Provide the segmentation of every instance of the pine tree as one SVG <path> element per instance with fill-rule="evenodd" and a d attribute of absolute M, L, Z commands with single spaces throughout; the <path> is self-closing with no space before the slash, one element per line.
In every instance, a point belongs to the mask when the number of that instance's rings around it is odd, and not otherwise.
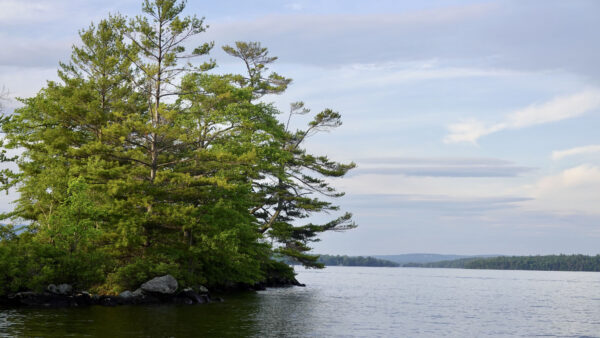
<path fill-rule="evenodd" d="M 342 177 L 350 170 L 355 167 L 354 163 L 344 164 L 329 160 L 326 156 L 317 156 L 307 153 L 302 144 L 313 134 L 341 126 L 341 115 L 330 109 L 326 109 L 316 115 L 304 130 L 289 131 L 290 121 L 294 115 L 311 113 L 302 102 L 291 103 L 290 111 L 285 125 L 279 124 L 266 129 L 272 138 L 261 147 L 262 167 L 258 179 L 254 181 L 256 195 L 255 204 L 251 212 L 260 220 L 259 232 L 265 234 L 280 244 L 275 251 L 280 254 L 292 258 L 307 267 L 324 267 L 317 262 L 318 256 L 307 254 L 311 249 L 307 244 L 318 240 L 317 236 L 324 231 L 343 231 L 356 227 L 351 214 L 347 213 L 324 224 L 311 224 L 297 225 L 298 221 L 319 213 L 337 211 L 339 207 L 328 201 L 317 196 L 321 195 L 328 199 L 341 197 L 345 194 L 336 191 L 326 179 L 330 177 Z M 278 59 L 268 56 L 268 50 L 256 42 L 236 42 L 235 47 L 227 46 L 223 48 L 227 53 L 242 60 L 247 65 L 248 77 L 238 77 L 238 84 L 253 91 L 252 99 L 259 98 L 266 94 L 277 94 L 283 92 L 291 80 L 283 77 L 276 73 L 265 75 L 269 64 Z"/>
<path fill-rule="evenodd" d="M 324 225 L 297 225 L 298 221 L 320 212 L 337 211 L 337 206 L 314 195 L 319 194 L 332 198 L 343 195 L 328 184 L 327 177 L 342 177 L 354 164 L 342 164 L 305 152 L 303 142 L 314 133 L 340 126 L 340 114 L 327 109 L 316 115 L 306 129 L 292 132 L 277 117 L 281 114 L 273 105 L 259 101 L 264 95 L 282 93 L 292 81 L 273 72 L 266 76 L 267 66 L 277 59 L 257 43 L 237 43 L 235 48 L 225 47 L 226 52 L 243 60 L 249 74 L 214 74 L 215 61 L 192 62 L 207 55 L 214 44 L 202 43 L 188 53 L 185 48 L 206 29 L 202 19 L 181 16 L 185 3 L 172 0 L 143 1 L 143 15 L 129 20 L 117 14 L 80 32 L 81 43 L 74 47 L 70 61 L 59 65 L 59 81 L 49 83 L 34 97 L 22 100 L 23 107 L 0 120 L 5 139 L 4 149 L 19 149 L 23 153 L 14 159 L 2 154 L 0 161 L 17 163 L 18 171 L 3 170 L 0 177 L 5 191 L 16 189 L 19 194 L 14 211 L 3 215 L 26 228 L 0 227 L 0 257 L 16 257 L 3 263 L 0 278 L 8 289 L 35 288 L 51 282 L 67 282 L 109 293 L 138 286 L 143 280 L 170 272 L 184 285 L 245 283 L 250 284 L 267 279 L 272 274 L 292 275 L 292 270 L 273 259 L 273 254 L 284 254 L 314 268 L 319 266 L 307 245 L 323 231 L 354 228 L 348 213 Z M 291 115 L 308 112 L 300 102 L 292 105 Z"/>

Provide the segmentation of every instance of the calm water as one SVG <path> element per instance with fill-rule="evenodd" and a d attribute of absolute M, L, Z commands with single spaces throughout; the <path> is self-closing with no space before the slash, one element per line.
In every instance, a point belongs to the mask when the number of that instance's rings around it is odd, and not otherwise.
<path fill-rule="evenodd" d="M 66 309 L 36 309 L 0 310 L 0 336 L 28 336 L 181 337 L 238 337 L 242 336 L 265 337 L 328 337 L 332 336 L 387 337 L 449 336 L 462 337 L 503 336 L 535 336 L 600 337 L 600 273 L 469 270 L 447 269 L 330 267 L 322 271 L 306 270 L 299 271 L 298 279 L 308 285 L 304 288 L 284 288 L 227 297 L 226 302 L 199 306 L 167 306 Z"/>

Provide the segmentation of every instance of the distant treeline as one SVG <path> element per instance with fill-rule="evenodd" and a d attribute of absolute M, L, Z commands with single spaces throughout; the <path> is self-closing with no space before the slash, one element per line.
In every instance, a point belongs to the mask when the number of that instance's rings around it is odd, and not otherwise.
<path fill-rule="evenodd" d="M 333 255 L 320 255 L 317 262 L 326 266 L 355 266 L 378 267 L 399 267 L 401 264 L 387 260 L 375 258 L 370 256 L 366 257 L 361 256 Z M 280 257 L 279 260 L 291 265 L 298 265 L 298 263 L 286 257 L 287 258 Z"/>
<path fill-rule="evenodd" d="M 455 260 L 427 263 L 410 263 L 402 265 L 406 267 L 455 268 L 478 269 L 515 270 L 531 270 L 554 271 L 600 271 L 600 255 L 593 256 L 579 255 L 548 255 L 544 256 L 503 256 L 487 258 L 467 258 Z"/>
<path fill-rule="evenodd" d="M 416 267 L 439 268 L 467 268 L 467 263 L 476 260 L 485 260 L 485 259 L 474 257 L 470 257 L 468 258 L 464 258 L 452 260 L 447 260 L 435 262 L 419 263 L 408 263 L 401 265 L 404 267 Z"/>
<path fill-rule="evenodd" d="M 372 257 L 354 256 L 326 255 L 320 255 L 318 261 L 326 266 L 357 266 L 380 267 L 399 267 L 399 264 L 388 260 L 379 259 Z"/>

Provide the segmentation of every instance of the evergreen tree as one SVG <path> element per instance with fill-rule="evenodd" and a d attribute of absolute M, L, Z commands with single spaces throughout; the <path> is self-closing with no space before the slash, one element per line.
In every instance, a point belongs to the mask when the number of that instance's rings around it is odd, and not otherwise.
<path fill-rule="evenodd" d="M 341 124 L 339 114 L 328 109 L 318 114 L 305 130 L 292 132 L 277 118 L 280 112 L 271 105 L 256 100 L 266 95 L 284 92 L 291 80 L 274 73 L 264 75 L 268 65 L 277 59 L 257 43 L 237 43 L 235 48 L 225 47 L 227 52 L 242 59 L 248 70 L 247 75 L 209 73 L 216 63 L 210 60 L 194 65 L 192 61 L 209 53 L 213 43 L 203 43 L 187 52 L 188 41 L 206 30 L 202 19 L 181 16 L 185 3 L 172 0 L 145 0 L 142 7 L 143 15 L 129 20 L 116 14 L 80 32 L 81 44 L 74 47 L 71 60 L 60 64 L 58 82 L 51 82 L 34 97 L 22 100 L 23 106 L 0 121 L 6 140 L 3 148 L 23 150 L 17 158 L 1 157 L 1 161 L 16 161 L 18 171 L 4 170 L 1 177 L 4 190 L 16 189 L 19 194 L 15 209 L 3 217 L 27 226 L 19 232 L 14 227 L 2 226 L 0 233 L 0 257 L 20 257 L 5 261 L 0 276 L 6 286 L 0 292 L 22 288 L 38 288 L 49 282 L 66 282 L 107 292 L 136 287 L 143 281 L 160 274 L 171 273 L 184 285 L 207 284 L 252 283 L 267 279 L 271 273 L 291 274 L 292 270 L 271 259 L 274 253 L 286 254 L 308 266 L 321 266 L 308 252 L 308 244 L 322 231 L 354 228 L 348 213 L 324 225 L 296 225 L 296 221 L 319 212 L 337 210 L 336 206 L 313 195 L 342 196 L 327 183 L 326 177 L 341 177 L 355 165 L 336 163 L 323 156 L 311 156 L 301 147 L 306 138 L 318 131 L 334 128 Z M 307 112 L 300 103 L 294 105 L 291 114 Z"/>
<path fill-rule="evenodd" d="M 344 164 L 329 160 L 327 156 L 316 156 L 308 153 L 303 147 L 304 142 L 313 134 L 342 126 L 340 114 L 330 109 L 326 109 L 316 115 L 304 130 L 289 131 L 290 121 L 294 115 L 311 113 L 302 102 L 292 103 L 286 123 L 267 129 L 272 138 L 261 150 L 263 160 L 259 178 L 254 181 L 256 202 L 252 212 L 261 222 L 259 230 L 280 244 L 275 252 L 294 259 L 307 267 L 324 267 L 317 261 L 318 255 L 306 254 L 311 248 L 307 245 L 312 241 L 317 241 L 318 234 L 325 231 L 339 231 L 351 229 L 356 226 L 351 219 L 352 215 L 347 213 L 324 224 L 312 224 L 296 225 L 297 221 L 307 218 L 314 214 L 339 210 L 338 206 L 317 196 L 320 195 L 330 199 L 344 196 L 333 188 L 326 179 L 330 177 L 342 177 L 350 170 L 355 167 L 354 163 Z M 253 94 L 252 99 L 260 98 L 267 93 L 282 93 L 291 81 L 274 72 L 265 76 L 269 64 L 278 59 L 268 56 L 268 50 L 256 42 L 236 42 L 235 47 L 225 46 L 224 51 L 233 56 L 241 59 L 247 67 L 248 77 L 238 77 L 238 85 L 251 89 Z"/>

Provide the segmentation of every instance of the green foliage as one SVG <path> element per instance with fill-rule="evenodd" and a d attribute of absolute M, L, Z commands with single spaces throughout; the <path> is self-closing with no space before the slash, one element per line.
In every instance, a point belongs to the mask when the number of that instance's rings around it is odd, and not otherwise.
<path fill-rule="evenodd" d="M 284 262 L 276 260 L 269 260 L 265 262 L 263 269 L 268 278 L 275 281 L 280 280 L 295 280 L 295 273 L 293 267 L 292 267 Z"/>
<path fill-rule="evenodd" d="M 356 266 L 379 267 L 398 267 L 400 264 L 390 261 L 376 258 L 368 256 L 366 257 L 358 256 L 320 255 L 318 261 L 326 266 Z"/>
<path fill-rule="evenodd" d="M 531 270 L 554 271 L 600 271 L 600 255 L 593 256 L 579 255 L 546 255 L 544 256 L 503 256 L 483 258 L 477 257 L 421 264 L 405 264 L 406 267 L 422 267 L 445 268 L 486 269 L 503 270 Z"/>
<path fill-rule="evenodd" d="M 206 73 L 216 65 L 212 59 L 196 64 L 191 61 L 207 55 L 214 44 L 204 43 L 187 51 L 191 39 L 206 30 L 202 19 L 181 16 L 185 3 L 172 0 L 143 1 L 143 15 L 128 19 L 116 14 L 80 32 L 81 43 L 74 47 L 69 63 L 60 63 L 58 82 L 49 82 L 35 97 L 21 99 L 23 107 L 0 120 L 5 139 L 0 162 L 16 162 L 18 171 L 3 170 L 0 176 L 3 190 L 15 189 L 19 194 L 13 211 L 2 216 L 24 226 L 18 231 L 7 225 L 0 226 L 0 255 L 5 258 L 0 264 L 1 293 L 27 288 L 39 288 L 49 283 L 69 282 L 77 287 L 113 292 L 134 288 L 153 276 L 170 273 L 184 285 L 239 283 L 255 283 L 267 279 L 272 272 L 291 273 L 272 260 L 274 253 L 284 254 L 308 266 L 319 267 L 308 246 L 322 231 L 350 229 L 354 226 L 348 213 L 325 224 L 295 223 L 314 214 L 338 210 L 328 201 L 319 200 L 315 195 L 342 196 L 326 182 L 326 177 L 341 177 L 355 164 L 341 164 L 307 153 L 301 145 L 313 133 L 341 126 L 340 114 L 328 109 L 318 114 L 305 130 L 292 132 L 278 120 L 279 111 L 270 104 L 254 101 L 261 96 L 283 92 L 291 80 L 274 73 L 265 74 L 268 65 L 277 59 L 258 43 L 237 42 L 235 48 L 225 47 L 226 52 L 244 61 L 249 75 Z M 310 112 L 300 103 L 294 103 L 290 115 Z M 21 155 L 15 158 L 6 157 L 6 150 L 21 150 Z"/>
<path fill-rule="evenodd" d="M 409 263 L 403 264 L 403 267 L 418 267 L 441 268 L 465 268 L 466 264 L 472 261 L 479 259 L 481 259 L 477 257 L 469 257 L 465 258 L 455 259 L 434 262 L 422 263 Z"/>
<path fill-rule="evenodd" d="M 465 263 L 465 268 L 472 269 L 489 269 L 512 270 L 534 270 L 557 271 L 600 271 L 600 255 L 593 256 L 579 255 L 549 255 L 545 256 L 513 256 L 509 257 L 505 256 L 481 259 L 476 259 Z"/>
<path fill-rule="evenodd" d="M 271 238 L 276 244 L 275 252 L 288 257 L 308 267 L 320 268 L 324 266 L 316 261 L 318 256 L 309 254 L 311 242 L 318 241 L 318 234 L 325 231 L 342 231 L 351 229 L 356 226 L 352 221 L 351 214 L 347 213 L 324 224 L 298 224 L 299 221 L 318 213 L 326 213 L 339 210 L 338 206 L 317 196 L 324 196 L 329 199 L 344 196 L 332 187 L 327 180 L 328 177 L 342 177 L 350 170 L 355 167 L 355 163 L 343 164 L 332 161 L 325 156 L 317 156 L 307 153 L 303 146 L 304 142 L 312 135 L 341 126 L 341 115 L 328 108 L 314 116 L 305 129 L 293 131 L 289 130 L 291 118 L 295 115 L 304 115 L 310 113 L 303 102 L 296 102 L 291 105 L 286 125 L 268 124 L 264 130 L 269 137 L 262 141 L 262 146 L 257 149 L 260 158 L 258 176 L 253 183 L 255 193 L 252 213 L 261 223 L 260 232 Z M 275 73 L 265 75 L 269 64 L 275 61 L 276 57 L 269 57 L 267 49 L 256 42 L 239 42 L 234 46 L 222 47 L 227 53 L 242 60 L 247 67 L 247 77 L 241 76 L 235 77 L 239 86 L 253 92 L 250 101 L 268 93 L 280 93 L 286 89 L 291 80 L 282 77 Z"/>
<path fill-rule="evenodd" d="M 99 284 L 105 279 L 105 271 L 111 266 L 111 259 L 101 246 L 102 233 L 97 220 L 98 211 L 88 194 L 87 185 L 80 179 L 74 179 L 69 185 L 66 198 L 57 208 L 48 219 L 48 223 L 44 223 L 33 233 L 26 232 L 20 235 L 10 232 L 10 228 L 6 227 L 0 243 L 1 269 L 5 282 L 3 291 L 15 291 L 24 287 L 30 289 L 40 290 L 50 283 L 71 283 L 78 287 L 87 287 Z"/>

